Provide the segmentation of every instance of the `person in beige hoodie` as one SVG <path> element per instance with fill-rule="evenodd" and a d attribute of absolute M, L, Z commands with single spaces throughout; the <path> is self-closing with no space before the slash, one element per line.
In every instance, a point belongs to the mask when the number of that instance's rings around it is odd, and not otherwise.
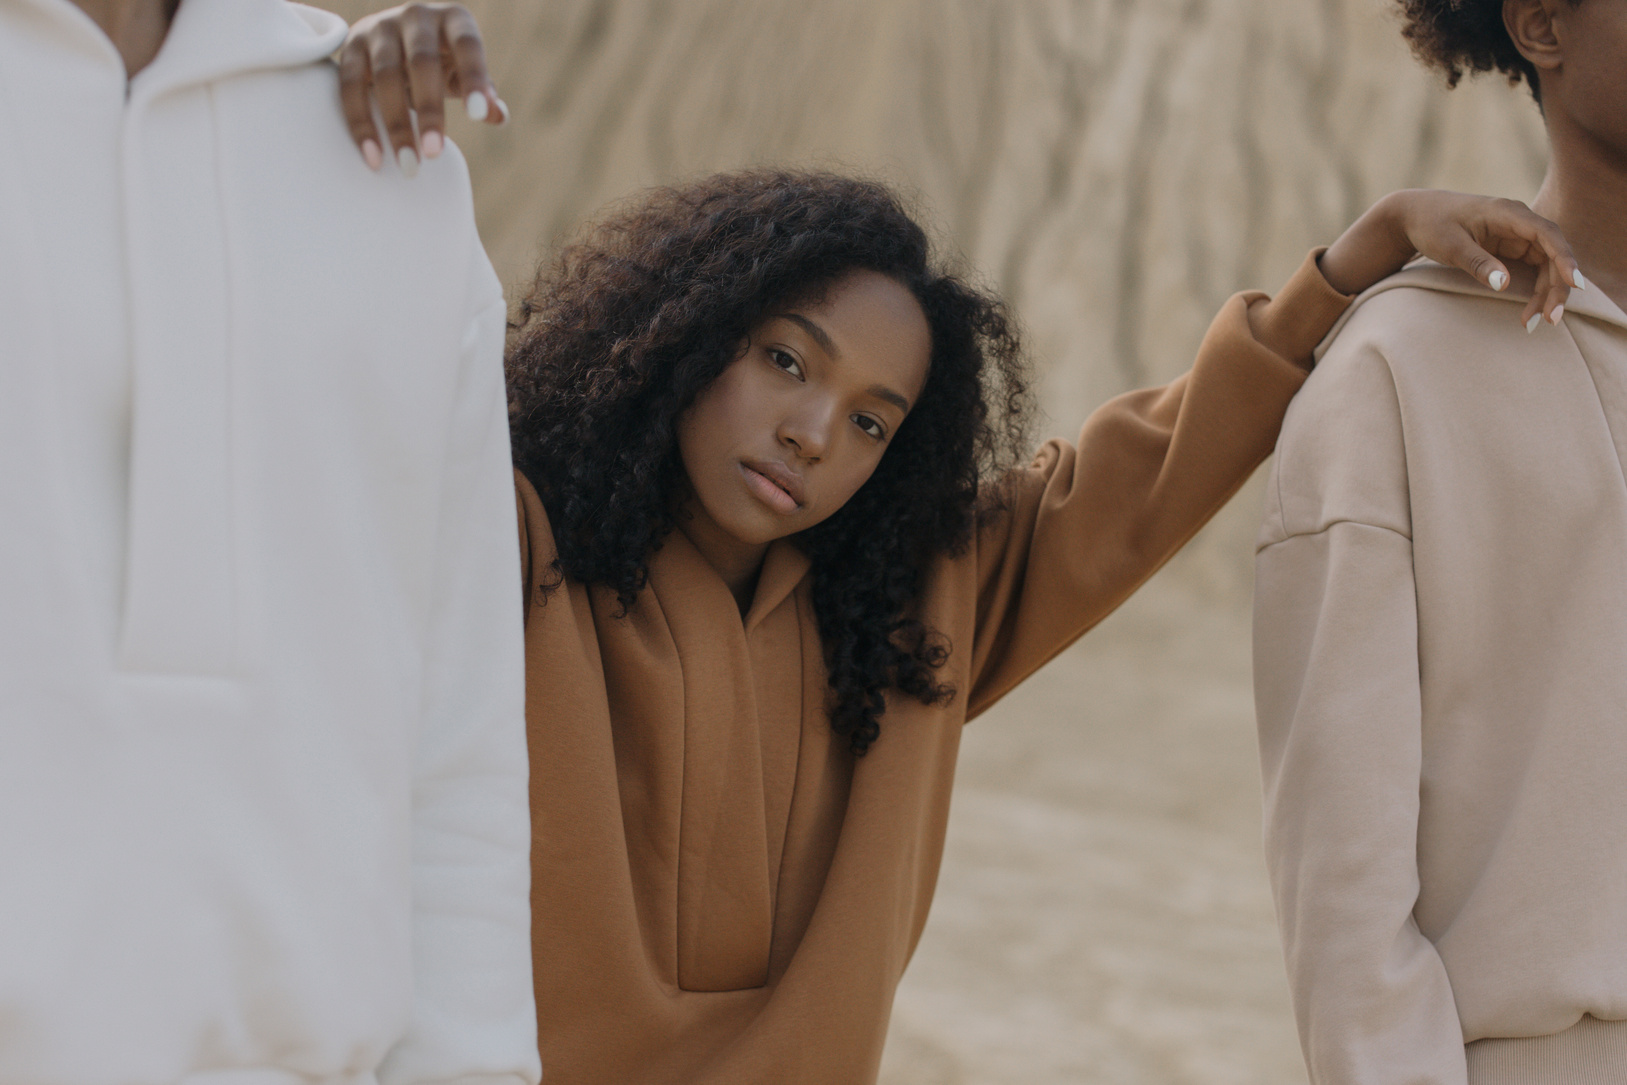
<path fill-rule="evenodd" d="M 1305 1060 L 1315 1085 L 1578 1085 L 1627 1081 L 1627 621 L 1627 229 L 1627 4 L 1617 0 L 1407 0 L 1407 33 L 1419 54 L 1456 78 L 1466 69 L 1499 69 L 1538 94 L 1552 147 L 1551 168 L 1534 208 L 1563 227 L 1593 288 L 1575 292 L 1557 320 L 1520 331 L 1507 316 L 1537 284 L 1525 277 L 1498 294 L 1457 271 L 1421 261 L 1365 292 L 1318 351 L 1318 366 L 1288 411 L 1270 483 L 1257 560 L 1255 663 L 1268 856 Z"/>

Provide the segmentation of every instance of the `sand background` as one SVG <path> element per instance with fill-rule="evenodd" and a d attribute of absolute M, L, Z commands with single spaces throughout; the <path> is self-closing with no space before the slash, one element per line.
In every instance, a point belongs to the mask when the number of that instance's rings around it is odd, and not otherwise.
<path fill-rule="evenodd" d="M 1122 390 L 1171 378 L 1186 369 L 1210 316 L 1233 290 L 1274 287 L 1380 195 L 1396 187 L 1431 185 L 1530 198 L 1546 166 L 1541 123 L 1527 95 L 1489 77 L 1449 93 L 1410 59 L 1386 0 L 466 0 L 485 28 L 498 87 L 514 113 L 507 129 L 451 128 L 470 160 L 483 237 L 512 298 L 540 254 L 603 205 L 652 184 L 742 165 L 794 164 L 853 170 L 902 186 L 950 250 L 1017 305 L 1041 376 L 1042 436 L 1073 431 L 1091 408 Z M 896 1002 L 883 1085 L 1303 1082 L 1260 851 L 1258 782 L 1249 676 L 1248 599 L 1260 476 L 1127 606 L 969 729 L 933 917 Z M 349 0 L 336 8 L 350 17 L 383 5 Z"/>

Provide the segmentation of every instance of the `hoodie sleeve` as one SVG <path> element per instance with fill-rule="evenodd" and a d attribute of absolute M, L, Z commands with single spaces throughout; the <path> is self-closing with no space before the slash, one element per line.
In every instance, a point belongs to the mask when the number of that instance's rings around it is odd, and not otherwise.
<path fill-rule="evenodd" d="M 1313 1085 L 1467 1085 L 1465 1052 L 1457 1008 L 1442 960 L 1412 915 L 1419 891 L 1417 842 L 1422 762 L 1420 664 L 1406 456 L 1399 403 L 1388 363 L 1352 323 L 1335 342 L 1285 421 L 1257 555 L 1254 667 L 1264 798 L 1266 851 L 1303 1053 Z"/>
<path fill-rule="evenodd" d="M 476 240 L 471 311 L 463 341 L 447 446 L 426 656 L 424 706 L 412 794 L 414 1012 L 406 1034 L 387 1056 L 378 1074 L 381 1085 L 413 1085 L 425 1082 L 537 1082 L 540 1078 L 530 966 L 528 761 L 524 744 L 522 614 L 516 591 L 520 568 L 502 363 L 506 310 L 496 278 Z"/>
<path fill-rule="evenodd" d="M 1274 300 L 1259 292 L 1234 295 L 1214 318 L 1191 370 L 1168 385 L 1126 393 L 1103 405 L 1087 419 L 1074 446 L 1060 440 L 1047 442 L 1032 465 L 1010 478 L 1009 508 L 979 531 L 976 560 L 977 594 L 970 713 L 978 714 L 1116 608 L 1179 549 L 1225 504 L 1271 451 L 1289 402 L 1306 378 L 1313 350 L 1352 300 L 1329 287 L 1316 264 L 1320 250 L 1313 252 Z"/>

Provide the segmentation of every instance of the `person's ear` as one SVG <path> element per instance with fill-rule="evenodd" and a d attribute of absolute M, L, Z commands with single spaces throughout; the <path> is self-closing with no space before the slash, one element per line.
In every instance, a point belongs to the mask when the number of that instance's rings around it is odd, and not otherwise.
<path fill-rule="evenodd" d="M 1557 7 L 1568 0 L 1503 0 L 1503 19 L 1505 27 L 1513 43 L 1522 56 L 1540 71 L 1554 71 L 1562 64 L 1562 46 L 1555 17 Z"/>

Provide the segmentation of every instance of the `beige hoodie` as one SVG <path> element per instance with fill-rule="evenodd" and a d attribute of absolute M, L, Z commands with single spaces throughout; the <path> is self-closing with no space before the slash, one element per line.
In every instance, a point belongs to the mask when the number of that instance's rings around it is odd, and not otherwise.
<path fill-rule="evenodd" d="M 1627 1081 L 1627 538 L 1627 316 L 1597 290 L 1574 293 L 1561 327 L 1519 328 L 1520 288 L 1497 295 L 1458 272 L 1422 262 L 1368 291 L 1323 346 L 1319 366 L 1286 415 L 1259 542 L 1255 658 L 1268 857 L 1306 1063 L 1316 1085 L 1489 1085 Z"/>

